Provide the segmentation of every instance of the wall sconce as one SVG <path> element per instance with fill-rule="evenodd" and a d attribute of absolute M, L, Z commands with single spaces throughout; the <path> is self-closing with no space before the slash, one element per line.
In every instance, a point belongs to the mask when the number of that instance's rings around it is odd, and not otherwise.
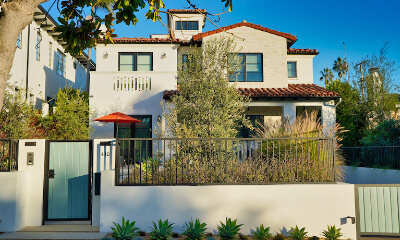
<path fill-rule="evenodd" d="M 157 120 L 157 122 L 161 122 L 162 120 L 161 115 L 158 115 Z"/>
<path fill-rule="evenodd" d="M 161 58 L 165 58 L 166 57 L 166 53 L 164 51 L 161 55 Z"/>
<path fill-rule="evenodd" d="M 105 59 L 108 58 L 108 53 L 106 51 L 103 55 L 104 60 Z"/>

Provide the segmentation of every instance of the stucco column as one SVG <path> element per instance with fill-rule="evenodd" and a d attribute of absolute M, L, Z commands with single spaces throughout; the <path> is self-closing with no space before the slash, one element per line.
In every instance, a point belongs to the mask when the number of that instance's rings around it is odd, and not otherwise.
<path fill-rule="evenodd" d="M 283 108 L 283 117 L 289 117 L 292 123 L 296 118 L 296 107 L 294 103 L 284 103 Z"/>
<path fill-rule="evenodd" d="M 333 100 L 329 101 L 324 102 L 322 107 L 321 114 L 322 122 L 327 128 L 328 129 L 336 123 L 336 117 L 335 104 Z"/>

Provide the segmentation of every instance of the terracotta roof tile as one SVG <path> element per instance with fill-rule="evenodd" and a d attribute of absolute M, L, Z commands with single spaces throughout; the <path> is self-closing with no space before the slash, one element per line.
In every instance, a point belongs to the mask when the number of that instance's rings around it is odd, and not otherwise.
<path fill-rule="evenodd" d="M 288 54 L 308 54 L 315 55 L 319 54 L 318 50 L 316 49 L 303 49 L 289 48 L 287 51 Z"/>
<path fill-rule="evenodd" d="M 122 38 L 113 38 L 113 41 L 116 43 L 180 43 L 183 42 L 179 39 L 158 38 L 130 38 L 124 37 Z M 102 42 L 102 41 L 103 40 L 99 41 Z"/>
<path fill-rule="evenodd" d="M 312 97 L 321 98 L 328 97 L 334 98 L 339 97 L 339 94 L 336 92 L 328 90 L 319 86 L 315 84 L 288 84 L 288 88 L 238 88 L 238 91 L 242 94 L 251 97 L 266 97 L 271 98 L 275 97 L 284 98 L 294 98 L 301 97 L 314 98 Z M 164 99 L 172 96 L 178 93 L 178 90 L 165 90 L 163 95 Z"/>
<path fill-rule="evenodd" d="M 206 9 L 199 9 L 195 10 L 197 9 L 168 9 L 167 12 L 172 13 L 198 13 L 198 10 L 201 12 L 204 13 L 206 12 Z"/>
<path fill-rule="evenodd" d="M 294 42 L 297 41 L 297 37 L 288 33 L 279 32 L 268 28 L 263 27 L 260 25 L 255 24 L 246 22 L 240 22 L 242 23 L 238 23 L 231 25 L 215 30 L 198 34 L 193 36 L 193 40 L 196 41 L 201 39 L 204 37 L 227 30 L 239 27 L 245 26 L 253 28 L 262 31 L 277 35 L 288 39 Z"/>

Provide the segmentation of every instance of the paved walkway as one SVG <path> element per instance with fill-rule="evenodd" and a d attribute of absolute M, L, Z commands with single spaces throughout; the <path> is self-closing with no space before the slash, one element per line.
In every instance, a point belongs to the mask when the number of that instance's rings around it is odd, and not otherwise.
<path fill-rule="evenodd" d="M 31 227 L 26 227 L 17 232 L 13 232 L 0 234 L 0 239 L 36 239 L 40 240 L 53 239 L 82 239 L 96 239 L 101 240 L 107 233 L 99 233 L 99 227 L 96 227 L 88 225 L 43 225 L 45 226 Z"/>

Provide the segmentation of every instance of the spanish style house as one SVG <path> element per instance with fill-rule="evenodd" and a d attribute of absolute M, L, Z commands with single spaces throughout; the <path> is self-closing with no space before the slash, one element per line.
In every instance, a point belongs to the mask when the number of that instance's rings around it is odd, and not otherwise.
<path fill-rule="evenodd" d="M 78 57 L 74 57 L 64 52 L 64 47 L 65 41 L 57 36 L 61 33 L 53 30 L 58 24 L 46 11 L 41 5 L 35 9 L 34 20 L 20 34 L 18 38 L 14 60 L 8 83 L 20 89 L 29 89 L 28 98 L 32 104 L 34 104 L 37 109 L 41 109 L 43 104 L 55 98 L 59 89 L 68 86 L 75 88 L 85 89 L 88 57 L 85 53 Z M 90 70 L 95 70 L 95 63 L 90 60 Z"/>
<path fill-rule="evenodd" d="M 161 103 L 168 100 L 172 95 L 177 93 L 177 80 L 178 56 L 185 54 L 192 45 L 199 45 L 213 37 L 224 35 L 234 38 L 238 49 L 238 53 L 243 59 L 243 66 L 235 82 L 240 93 L 248 96 L 252 99 L 247 114 L 250 119 L 264 121 L 268 119 L 277 120 L 287 116 L 293 119 L 306 111 L 313 110 L 319 111 L 323 124 L 331 125 L 335 123 L 335 112 L 334 99 L 339 98 L 338 94 L 313 84 L 313 58 L 320 53 L 315 49 L 296 49 L 291 47 L 297 40 L 297 36 L 277 31 L 245 21 L 208 32 L 202 32 L 205 22 L 202 11 L 174 9 L 170 9 L 168 16 L 168 25 L 171 30 L 171 36 L 158 34 L 152 35 L 148 38 L 115 38 L 115 45 L 98 44 L 97 49 L 97 71 L 91 76 L 90 104 L 99 117 L 117 111 L 130 115 L 143 121 L 143 123 L 130 125 L 121 125 L 118 136 L 125 137 L 155 137 L 151 130 L 157 125 L 157 121 L 163 121 Z M 95 138 L 110 138 L 115 137 L 115 130 L 112 124 L 93 123 Z M 241 137 L 250 137 L 248 131 L 242 131 Z"/>

